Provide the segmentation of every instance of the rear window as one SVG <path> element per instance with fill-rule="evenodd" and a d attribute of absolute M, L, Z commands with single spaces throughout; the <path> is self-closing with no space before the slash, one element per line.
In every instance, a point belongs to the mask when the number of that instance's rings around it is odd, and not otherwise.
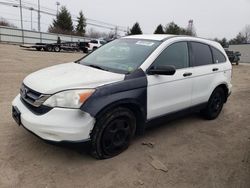
<path fill-rule="evenodd" d="M 106 41 L 101 41 L 99 42 L 103 45 L 106 44 Z"/>
<path fill-rule="evenodd" d="M 217 49 L 213 47 L 211 47 L 212 49 L 213 55 L 214 63 L 221 63 L 226 62 L 226 57 Z"/>
<path fill-rule="evenodd" d="M 193 66 L 199 66 L 213 64 L 213 60 L 211 51 L 209 46 L 208 45 L 196 42 L 191 42 L 192 51 L 193 55 Z"/>

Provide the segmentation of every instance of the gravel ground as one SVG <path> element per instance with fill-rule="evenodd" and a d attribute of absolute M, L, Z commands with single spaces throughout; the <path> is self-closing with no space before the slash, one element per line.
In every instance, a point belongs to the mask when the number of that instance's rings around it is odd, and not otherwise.
<path fill-rule="evenodd" d="M 155 126 L 146 131 L 145 136 L 137 137 L 127 151 L 112 159 L 99 161 L 92 158 L 87 154 L 88 144 L 73 144 L 55 145 L 49 144 L 32 135 L 21 127 L 18 127 L 11 117 L 11 102 L 19 91 L 20 84 L 26 75 L 39 69 L 52 65 L 72 61 L 81 57 L 82 53 L 54 53 L 25 50 L 13 45 L 0 44 L 0 187 L 48 187 L 115 187 L 146 187 L 150 188 L 154 187 L 187 188 L 199 187 L 206 188 L 228 188 L 235 187 L 250 188 L 250 65 L 242 64 L 233 67 L 233 92 L 218 119 L 211 121 L 205 121 L 196 114 L 184 117 Z"/>

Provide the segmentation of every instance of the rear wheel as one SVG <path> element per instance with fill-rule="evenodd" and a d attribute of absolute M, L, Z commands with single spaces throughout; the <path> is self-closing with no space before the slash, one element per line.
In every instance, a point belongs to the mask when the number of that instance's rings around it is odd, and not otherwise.
<path fill-rule="evenodd" d="M 59 46 L 55 46 L 54 49 L 55 52 L 60 52 L 60 50 L 61 50 Z"/>
<path fill-rule="evenodd" d="M 206 119 L 211 120 L 216 119 L 220 113 L 223 107 L 225 100 L 225 94 L 224 90 L 220 87 L 219 87 L 215 89 L 210 97 L 210 98 L 207 105 L 205 109 L 204 108 L 201 112 Z"/>
<path fill-rule="evenodd" d="M 52 46 L 48 46 L 47 49 L 47 51 L 51 52 L 52 50 Z"/>
<path fill-rule="evenodd" d="M 82 52 L 87 54 L 88 53 L 88 49 L 86 48 L 85 48 L 82 50 L 84 51 Z"/>
<path fill-rule="evenodd" d="M 127 149 L 135 133 L 136 125 L 136 119 L 133 113 L 129 109 L 120 107 L 110 111 L 106 113 L 97 121 L 93 131 L 91 135 L 92 149 L 92 156 L 98 159 L 105 159 L 113 157 L 119 154 Z"/>
<path fill-rule="evenodd" d="M 40 47 L 36 47 L 37 52 L 38 51 L 41 51 L 42 48 Z"/>

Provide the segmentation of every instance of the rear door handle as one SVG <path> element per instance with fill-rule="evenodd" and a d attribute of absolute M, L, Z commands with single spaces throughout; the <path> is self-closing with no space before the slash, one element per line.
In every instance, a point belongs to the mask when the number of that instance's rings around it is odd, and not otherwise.
<path fill-rule="evenodd" d="M 191 76 L 193 74 L 189 72 L 188 73 L 184 73 L 183 76 L 186 77 Z"/>
<path fill-rule="evenodd" d="M 220 69 L 216 68 L 213 68 L 212 71 L 218 71 Z"/>

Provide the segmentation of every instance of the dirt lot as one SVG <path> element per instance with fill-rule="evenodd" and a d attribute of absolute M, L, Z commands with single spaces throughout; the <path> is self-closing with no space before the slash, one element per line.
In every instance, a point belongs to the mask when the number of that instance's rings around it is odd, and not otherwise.
<path fill-rule="evenodd" d="M 20 84 L 26 75 L 41 68 L 60 63 L 72 61 L 81 57 L 82 53 L 51 53 L 23 50 L 16 46 L 0 44 L 0 187 L 100 187 L 104 188 L 109 187 L 154 187 L 187 188 L 191 187 L 214 188 L 228 188 L 232 187 L 249 188 L 250 184 L 250 65 L 242 64 L 233 67 L 233 82 L 234 86 L 233 93 L 219 118 L 213 121 L 205 121 L 196 114 L 163 124 L 147 130 L 143 137 L 137 137 L 129 149 L 119 156 L 112 159 L 99 161 L 92 158 L 87 154 L 88 147 L 84 144 L 70 145 L 52 145 L 44 142 L 17 125 L 11 118 L 11 101 L 19 91 Z M 153 159 L 161 162 L 167 168 L 167 172 L 155 169 L 151 164 Z M 142 144 L 143 142 L 153 144 L 153 148 Z"/>

